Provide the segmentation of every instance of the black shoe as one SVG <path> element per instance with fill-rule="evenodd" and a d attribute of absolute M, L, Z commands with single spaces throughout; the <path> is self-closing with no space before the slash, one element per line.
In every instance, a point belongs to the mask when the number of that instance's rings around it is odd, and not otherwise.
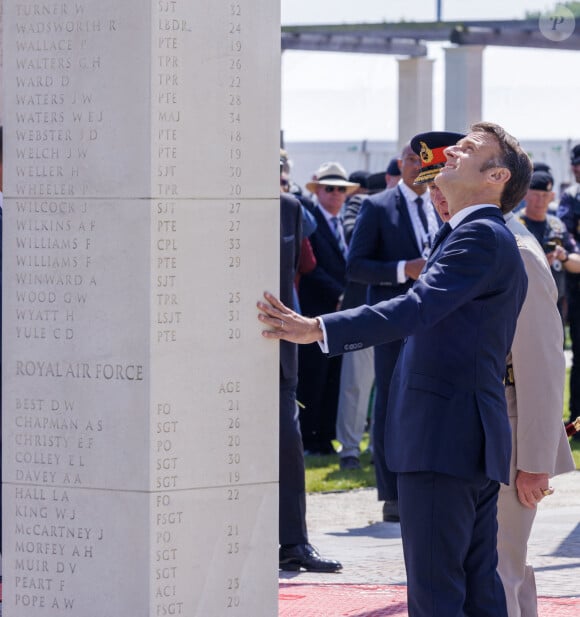
<path fill-rule="evenodd" d="M 323 456 L 337 454 L 334 448 L 330 442 L 325 443 L 308 444 L 308 446 L 304 446 L 304 454 L 307 456 Z"/>
<path fill-rule="evenodd" d="M 327 572 L 329 573 L 336 572 L 342 569 L 342 565 L 338 561 L 325 559 L 321 557 L 317 550 L 311 544 L 300 544 L 291 546 L 281 546 L 279 550 L 279 568 L 284 571 L 299 571 L 301 568 L 313 572 Z"/>
<path fill-rule="evenodd" d="M 319 447 L 319 451 L 320 451 L 322 455 L 332 455 L 336 454 L 336 451 L 330 441 L 326 441 L 328 442 L 322 442 Z"/>
<path fill-rule="evenodd" d="M 398 502 L 395 500 L 385 500 L 383 507 L 383 521 L 388 522 L 400 522 L 400 519 L 398 509 Z"/>
<path fill-rule="evenodd" d="M 357 470 L 361 469 L 361 465 L 358 457 L 354 456 L 347 456 L 339 458 L 339 464 L 340 470 L 346 471 L 353 470 Z"/>

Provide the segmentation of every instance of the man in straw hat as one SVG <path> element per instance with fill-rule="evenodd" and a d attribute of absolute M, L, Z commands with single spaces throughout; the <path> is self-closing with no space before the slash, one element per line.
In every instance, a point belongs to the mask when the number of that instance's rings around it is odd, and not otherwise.
<path fill-rule="evenodd" d="M 497 572 L 496 521 L 499 482 L 508 482 L 511 441 L 504 391 L 505 359 L 511 347 L 517 318 L 527 291 L 527 276 L 514 238 L 502 217 L 520 202 L 529 184 L 532 168 L 529 158 L 516 140 L 495 123 L 477 123 L 456 145 L 445 148 L 446 163 L 435 180 L 446 196 L 451 217 L 434 239 L 425 267 L 413 286 L 403 295 L 375 305 L 309 318 L 294 313 L 268 292 L 258 304 L 260 321 L 268 328 L 261 335 L 272 340 L 284 339 L 304 344 L 318 341 L 325 352 L 333 355 L 394 340 L 404 340 L 393 376 L 387 414 L 386 451 L 389 466 L 398 473 L 399 507 L 408 586 L 408 617 L 507 617 L 504 591 Z"/>
<path fill-rule="evenodd" d="M 316 203 L 313 213 L 318 226 L 309 238 L 316 261 L 316 267 L 311 271 L 302 275 L 299 284 L 299 301 L 303 315 L 310 316 L 336 311 L 339 307 L 346 283 L 345 273 L 347 252 L 347 245 L 340 215 L 345 199 L 359 187 L 358 183 L 349 181 L 346 171 L 338 162 L 328 162 L 322 164 L 306 187 L 314 196 Z M 335 437 L 335 430 L 341 366 L 341 357 L 329 358 L 321 355 L 316 346 L 304 346 L 299 349 L 299 376 L 297 398 L 303 406 L 300 412 L 300 421 L 305 454 L 335 454 L 331 441 Z"/>
<path fill-rule="evenodd" d="M 528 278 L 528 291 L 519 316 L 513 341 L 506 363 L 505 393 L 512 435 L 512 449 L 509 485 L 501 484 L 498 500 L 498 570 L 504 587 L 509 617 L 537 617 L 537 599 L 533 568 L 527 564 L 527 545 L 537 510 L 536 504 L 550 493 L 549 477 L 575 469 L 562 421 L 563 389 L 565 370 L 561 324 L 556 303 L 557 293 L 544 252 L 531 233 L 510 212 L 504 216 L 508 228 L 515 236 Z M 443 221 L 447 222 L 450 218 L 447 201 L 434 179 L 445 163 L 438 152 L 458 141 L 464 136 L 447 132 L 431 132 L 418 135 L 410 142 L 414 151 L 423 154 L 424 167 L 415 182 L 428 184 L 433 203 Z M 533 172 L 531 186 L 535 186 L 534 177 L 538 172 Z M 424 156 L 430 150 L 434 156 Z"/>

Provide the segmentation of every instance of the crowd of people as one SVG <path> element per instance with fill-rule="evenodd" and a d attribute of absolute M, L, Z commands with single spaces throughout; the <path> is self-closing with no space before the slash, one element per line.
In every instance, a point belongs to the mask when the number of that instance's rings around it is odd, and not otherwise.
<path fill-rule="evenodd" d="M 537 615 L 533 570 L 526 562 L 527 544 L 538 502 L 551 494 L 549 478 L 574 468 L 562 417 L 565 370 L 563 325 L 569 326 L 574 361 L 570 379 L 570 419 L 578 416 L 580 381 L 580 143 L 570 153 L 575 182 L 560 197 L 556 215 L 548 211 L 555 198 L 552 171 L 544 164 L 532 163 L 517 141 L 496 124 L 478 122 L 467 135 L 445 132 L 427 132 L 411 139 L 383 173 L 348 172 L 337 162 L 322 163 L 303 191 L 293 183 L 285 152 L 281 156 L 281 192 L 292 192 L 304 218 L 314 218 L 315 227 L 301 242 L 309 253 L 309 265 L 294 277 L 295 301 L 282 303 L 268 292 L 258 306 L 265 337 L 299 345 L 294 429 L 301 435 L 304 454 L 336 455 L 344 472 L 360 468 L 360 442 L 368 425 L 383 521 L 400 522 L 407 575 L 410 617 L 463 615 L 525 617 Z M 296 559 L 293 568 L 317 569 Z"/>

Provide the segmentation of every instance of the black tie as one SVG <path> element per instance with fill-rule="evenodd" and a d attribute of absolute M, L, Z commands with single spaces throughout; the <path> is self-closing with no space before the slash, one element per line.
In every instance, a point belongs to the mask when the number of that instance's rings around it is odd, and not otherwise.
<path fill-rule="evenodd" d="M 421 197 L 417 197 L 415 201 L 417 205 L 418 214 L 422 224 L 425 232 L 428 233 L 429 231 L 428 223 L 426 214 L 423 207 L 423 200 Z"/>
<path fill-rule="evenodd" d="M 448 222 L 445 222 L 438 231 L 434 238 L 433 243 L 433 249 L 445 239 L 447 235 L 451 232 L 452 228 Z"/>
<path fill-rule="evenodd" d="M 347 248 L 345 243 L 341 232 L 342 230 L 342 221 L 337 217 L 330 217 L 334 228 L 333 230 L 340 250 L 343 256 L 346 258 L 347 252 Z"/>

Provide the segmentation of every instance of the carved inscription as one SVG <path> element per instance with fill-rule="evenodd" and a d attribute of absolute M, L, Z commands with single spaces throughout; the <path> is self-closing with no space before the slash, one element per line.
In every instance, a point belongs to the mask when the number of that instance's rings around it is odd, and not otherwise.
<path fill-rule="evenodd" d="M 155 517 L 154 522 L 156 530 L 155 539 L 154 579 L 155 585 L 154 598 L 156 609 L 156 615 L 184 615 L 184 604 L 177 581 L 178 559 L 183 548 L 178 541 L 179 530 L 188 521 L 187 514 L 174 505 L 174 499 L 171 491 L 178 486 L 179 459 L 175 451 L 175 439 L 179 423 L 174 414 L 172 405 L 167 402 L 157 404 L 157 419 L 155 431 L 156 463 L 155 467 L 156 475 L 155 485 L 158 492 L 155 496 Z"/>
<path fill-rule="evenodd" d="M 16 195 L 23 197 L 39 197 L 64 199 L 86 195 L 89 187 L 81 179 L 81 168 L 85 165 L 94 144 L 101 140 L 101 128 L 107 119 L 98 91 L 85 87 L 79 88 L 76 84 L 90 82 L 78 78 L 87 75 L 97 79 L 105 70 L 103 58 L 96 50 L 103 41 L 117 35 L 121 28 L 115 18 L 92 17 L 89 3 L 80 0 L 54 3 L 20 2 L 15 6 L 16 32 L 15 51 L 16 73 L 13 88 L 16 95 L 16 113 L 13 119 L 16 137 Z"/>
<path fill-rule="evenodd" d="M 242 562 L 240 558 L 243 553 L 242 545 L 249 540 L 248 536 L 249 530 L 245 529 L 241 521 L 243 494 L 244 489 L 242 484 L 244 480 L 242 473 L 243 465 L 241 450 L 242 445 L 243 407 L 243 391 L 242 380 L 238 378 L 233 378 L 219 384 L 219 396 L 222 401 L 225 435 L 226 487 L 224 491 L 225 508 L 229 515 L 223 530 L 224 562 L 224 576 L 223 583 L 225 608 L 232 609 L 239 609 L 242 605 L 243 579 Z"/>
<path fill-rule="evenodd" d="M 17 199 L 16 206 L 15 234 L 11 240 L 16 259 L 15 277 L 16 311 L 15 319 L 17 339 L 43 341 L 46 346 L 62 345 L 77 339 L 76 325 L 79 311 L 83 312 L 96 291 L 98 278 L 93 265 L 94 234 L 98 224 L 89 211 L 87 203 L 71 200 Z"/>
<path fill-rule="evenodd" d="M 183 18 L 183 0 L 159 0 L 157 4 L 157 51 L 156 64 L 157 70 L 155 88 L 158 112 L 157 123 L 157 193 L 159 197 L 169 199 L 177 197 L 180 193 L 176 177 L 177 166 L 182 154 L 181 131 L 179 130 L 183 120 L 183 104 L 181 91 L 183 54 L 182 50 L 184 37 L 190 35 L 192 30 L 187 20 Z"/>
<path fill-rule="evenodd" d="M 254 314 L 255 236 L 256 203 L 269 197 L 255 171 L 261 160 L 253 145 L 266 131 L 270 105 L 257 105 L 256 66 L 268 68 L 269 48 L 257 62 L 261 18 L 275 15 L 268 1 L 156 0 L 144 7 L 136 1 L 99 3 L 94 0 L 26 1 L 10 3 L 11 60 L 9 116 L 11 146 L 6 240 L 9 257 L 6 315 L 10 352 L 5 359 L 5 423 L 10 441 L 4 444 L 8 470 L 9 535 L 5 551 L 5 607 L 19 617 L 87 614 L 94 578 L 113 560 L 118 568 L 133 559 L 127 589 L 150 592 L 135 613 L 160 616 L 191 615 L 206 603 L 216 615 L 258 615 L 255 579 L 263 579 L 264 555 L 273 534 L 274 471 L 256 463 L 254 427 L 271 401 L 255 401 L 273 388 L 258 389 L 251 376 L 256 333 L 243 328 Z M 194 541 L 199 538 L 213 551 L 214 565 L 206 578 L 190 576 L 201 560 Z M 102 575 L 102 589 L 116 586 L 110 614 L 130 605 L 110 571 Z M 196 253 L 190 230 L 198 210 L 207 236 Z M 134 516 L 134 530 L 118 529 Z M 207 273 L 195 262 L 210 259 Z M 263 350 L 258 350 L 256 366 L 263 367 Z M 113 149 L 124 149 L 123 155 L 106 157 Z M 191 290 L 204 275 L 200 293 Z M 259 275 L 270 277 L 271 263 Z M 276 151 L 263 139 L 265 152 Z M 266 533 L 256 534 L 257 521 Z"/>
<path fill-rule="evenodd" d="M 77 598 L 84 594 L 94 558 L 102 557 L 102 546 L 109 540 L 107 528 L 111 521 L 99 520 L 93 510 L 79 506 L 79 491 L 90 485 L 103 459 L 115 410 L 79 395 L 89 388 L 134 388 L 147 378 L 143 360 L 91 356 L 91 342 L 97 334 L 90 327 L 96 299 L 106 291 L 108 274 L 99 262 L 104 232 L 103 221 L 88 195 L 87 170 L 102 145 L 103 127 L 112 121 L 107 114 L 102 83 L 110 68 L 99 51 L 123 32 L 114 14 L 105 18 L 94 2 L 62 0 L 58 2 L 16 2 L 12 8 L 14 46 L 10 52 L 15 65 L 10 84 L 13 111 L 9 119 L 15 140 L 10 169 L 3 170 L 15 181 L 9 233 L 5 234 L 7 251 L 14 259 L 10 272 L 9 335 L 14 342 L 5 366 L 13 386 L 4 403 L 11 430 L 11 498 L 3 503 L 10 503 L 10 547 L 6 547 L 5 578 L 9 579 L 4 598 L 20 615 L 51 614 L 78 615 Z"/>
<path fill-rule="evenodd" d="M 182 310 L 179 290 L 184 266 L 178 239 L 180 224 L 177 201 L 181 194 L 177 173 L 178 165 L 184 163 L 183 132 L 182 70 L 184 37 L 190 36 L 192 29 L 184 16 L 184 0 L 159 0 L 154 18 L 157 27 L 154 87 L 157 113 L 156 122 L 156 188 L 157 200 L 153 202 L 155 276 L 153 289 L 154 297 L 154 334 L 157 347 L 172 346 L 181 341 L 185 316 Z M 172 492 L 178 487 L 179 461 L 175 446 L 175 438 L 179 428 L 178 414 L 172 402 L 159 402 L 156 408 L 157 414 L 154 434 L 155 452 L 155 517 L 155 556 L 153 568 L 155 614 L 159 616 L 187 614 L 184 601 L 184 589 L 180 588 L 177 578 L 179 556 L 183 562 L 182 548 L 178 541 L 179 530 L 188 521 L 185 513 L 175 507 Z"/>
<path fill-rule="evenodd" d="M 157 179 L 156 191 L 160 199 L 154 206 L 154 214 L 156 221 L 156 262 L 157 266 L 155 316 L 156 340 L 159 345 L 177 343 L 184 316 L 181 309 L 178 289 L 179 277 L 178 264 L 180 259 L 177 238 L 179 224 L 175 199 L 181 194 L 176 175 L 179 163 L 183 163 L 183 137 L 181 129 L 183 122 L 182 85 L 183 37 L 191 35 L 191 28 L 187 20 L 183 18 L 183 0 L 158 0 L 156 17 L 157 32 L 156 79 L 154 83 L 157 107 L 156 129 Z"/>
<path fill-rule="evenodd" d="M 52 614 L 63 612 L 74 615 L 75 605 L 75 579 L 82 575 L 83 565 L 93 560 L 107 532 L 88 513 L 80 514 L 72 501 L 68 489 L 43 486 L 12 486 L 15 514 L 15 556 L 10 568 L 10 579 L 13 585 L 14 604 L 17 609 L 50 609 Z"/>

